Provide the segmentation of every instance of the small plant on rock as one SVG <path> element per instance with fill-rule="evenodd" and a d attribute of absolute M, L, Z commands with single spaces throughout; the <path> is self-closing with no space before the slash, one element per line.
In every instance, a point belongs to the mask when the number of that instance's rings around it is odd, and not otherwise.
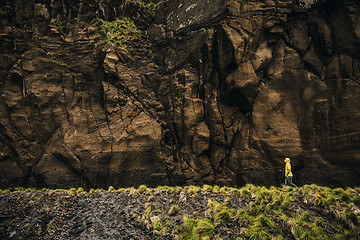
<path fill-rule="evenodd" d="M 77 189 L 75 188 L 70 188 L 68 191 L 69 195 L 76 195 L 77 191 Z"/>
<path fill-rule="evenodd" d="M 159 8 L 163 1 L 144 0 L 137 0 L 137 2 L 147 10 L 150 14 L 154 16 Z"/>
<path fill-rule="evenodd" d="M 208 206 L 211 208 L 212 218 L 215 225 L 220 225 L 229 220 L 230 218 L 231 220 L 231 213 L 228 207 L 216 202 L 215 200 L 211 199 L 208 202 Z"/>
<path fill-rule="evenodd" d="M 173 205 L 170 209 L 168 213 L 170 215 L 174 215 L 178 212 L 179 208 L 179 206 L 177 205 Z"/>
<path fill-rule="evenodd" d="M 141 193 L 141 194 L 149 191 L 148 190 L 148 189 L 146 185 L 140 185 L 138 189 L 139 193 Z"/>
<path fill-rule="evenodd" d="M 202 190 L 204 192 L 212 192 L 213 187 L 209 185 L 203 185 Z"/>
<path fill-rule="evenodd" d="M 204 238 L 209 238 L 209 239 L 214 235 L 215 231 L 214 225 L 208 221 L 206 220 L 201 220 L 199 221 L 198 221 L 195 228 L 194 229 L 194 233 L 199 236 L 203 239 Z"/>
<path fill-rule="evenodd" d="M 93 19 L 93 24 L 97 27 L 101 34 L 103 35 L 104 39 L 103 43 L 99 46 L 104 47 L 118 47 L 126 51 L 129 43 L 140 38 L 142 33 L 136 26 L 134 22 L 130 19 L 126 17 L 122 17 L 110 22 L 104 20 L 99 18 Z"/>
<path fill-rule="evenodd" d="M 215 228 L 213 224 L 207 220 L 200 220 L 192 218 L 185 216 L 183 222 L 183 226 L 178 229 L 180 233 L 179 238 L 180 239 L 192 240 L 199 239 L 210 239 L 215 233 Z"/>
<path fill-rule="evenodd" d="M 214 193 L 218 193 L 220 191 L 220 187 L 218 185 L 214 185 L 216 186 L 213 186 L 212 192 Z"/>

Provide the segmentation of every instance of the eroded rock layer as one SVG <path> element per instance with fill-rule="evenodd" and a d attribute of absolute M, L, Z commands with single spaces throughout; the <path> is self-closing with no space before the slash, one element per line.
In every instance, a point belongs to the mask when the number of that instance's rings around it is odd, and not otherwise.
<path fill-rule="evenodd" d="M 292 160 L 294 180 L 297 184 L 314 183 L 335 186 L 351 186 L 360 184 L 360 26 L 360 7 L 358 1 L 319 1 L 312 6 L 298 4 L 291 0 L 213 0 L 169 1 L 162 3 L 156 13 L 142 1 L 84 0 L 43 1 L 39 0 L 1 1 L 0 59 L 0 187 L 22 185 L 54 188 L 75 186 L 92 187 L 154 185 L 214 184 L 239 186 L 248 183 L 267 185 L 280 185 L 283 181 L 283 158 L 289 156 Z M 103 45 L 104 37 L 94 23 L 95 18 L 110 22 L 124 16 L 133 20 L 137 27 L 146 34 L 123 47 Z"/>

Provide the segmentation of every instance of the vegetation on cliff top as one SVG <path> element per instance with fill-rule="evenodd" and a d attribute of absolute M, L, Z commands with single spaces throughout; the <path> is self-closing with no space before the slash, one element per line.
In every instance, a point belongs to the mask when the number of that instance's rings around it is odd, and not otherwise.
<path fill-rule="evenodd" d="M 1 191 L 0 198 L 1 205 L 0 212 L 2 219 L 0 223 L 0 237 L 5 238 L 15 234 L 24 237 L 61 237 L 66 232 L 70 237 L 95 238 L 105 234 L 109 237 L 114 237 L 140 239 L 360 239 L 360 188 L 338 188 L 334 189 L 312 185 L 306 185 L 300 188 L 293 188 L 285 186 L 280 188 L 274 187 L 269 188 L 251 185 L 247 185 L 239 189 L 235 188 L 204 185 L 203 187 L 194 186 L 178 187 L 161 186 L 156 188 L 148 188 L 143 185 L 138 188 L 128 188 L 116 189 L 111 186 L 108 190 L 96 189 L 85 191 L 81 188 L 65 190 L 10 189 Z M 121 230 L 123 226 L 127 226 L 128 231 Z M 100 223 L 107 226 L 98 228 Z M 94 219 L 90 224 L 88 219 Z M 120 229 L 114 229 L 114 224 Z"/>

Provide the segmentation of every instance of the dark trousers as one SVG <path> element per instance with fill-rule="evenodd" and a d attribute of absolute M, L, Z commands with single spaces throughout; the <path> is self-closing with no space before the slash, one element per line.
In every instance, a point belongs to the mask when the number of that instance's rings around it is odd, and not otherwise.
<path fill-rule="evenodd" d="M 285 185 L 292 186 L 293 187 L 297 187 L 293 182 L 292 184 L 292 180 L 293 176 L 289 176 L 285 178 Z"/>

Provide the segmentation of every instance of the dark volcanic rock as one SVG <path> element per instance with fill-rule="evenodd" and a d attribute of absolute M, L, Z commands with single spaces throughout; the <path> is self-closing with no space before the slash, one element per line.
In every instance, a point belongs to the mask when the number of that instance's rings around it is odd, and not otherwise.
<path fill-rule="evenodd" d="M 313 183 L 332 185 L 359 185 L 360 145 L 360 63 L 360 7 L 358 1 L 320 1 L 311 7 L 302 7 L 289 0 L 273 1 L 219 1 L 168 1 L 161 5 L 155 17 L 141 4 L 130 1 L 25 1 L 18 0 L 0 2 L 0 95 L 0 187 L 19 185 L 46 187 L 63 187 L 76 186 L 93 187 L 147 185 L 217 184 L 240 185 L 247 183 L 278 185 L 283 182 L 283 160 L 285 156 L 292 158 L 294 179 L 297 184 Z M 153 56 L 143 38 L 130 42 L 126 51 L 118 47 L 99 48 L 103 37 L 91 21 L 97 17 L 110 22 L 121 16 L 131 17 L 140 30 L 148 30 Z"/>
<path fill-rule="evenodd" d="M 79 188 L 67 190 L 52 190 L 44 189 L 36 192 L 31 189 L 18 189 L 14 191 L 5 190 L 0 192 L 0 239 L 7 239 L 159 239 L 251 239 L 259 232 L 258 239 L 273 239 L 281 237 L 285 239 L 299 239 L 306 235 L 313 239 L 359 239 L 360 234 L 359 217 L 360 211 L 359 200 L 360 188 L 334 189 L 326 187 L 320 187 L 314 184 L 296 188 L 285 186 L 280 188 L 259 186 L 248 184 L 241 189 L 206 185 L 202 188 L 194 186 L 178 187 L 161 186 L 151 189 L 141 185 L 138 190 L 132 187 L 116 190 L 110 186 L 109 191 L 91 189 L 88 193 Z M 305 223 L 296 221 L 300 216 L 313 220 Z M 203 228 L 197 223 L 201 222 L 207 222 L 207 228 Z M 294 230 L 299 227 L 304 227 L 300 235 L 299 231 Z M 205 229 L 200 232 L 194 229 Z M 317 226 L 317 231 L 311 230 Z"/>

